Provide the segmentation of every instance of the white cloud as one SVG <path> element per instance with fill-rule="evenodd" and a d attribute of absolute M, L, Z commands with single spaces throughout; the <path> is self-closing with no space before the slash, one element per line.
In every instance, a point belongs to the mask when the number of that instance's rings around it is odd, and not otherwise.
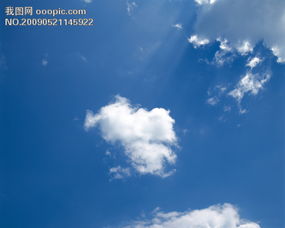
<path fill-rule="evenodd" d="M 217 51 L 216 52 L 213 61 L 210 63 L 220 66 L 225 65 L 223 64 L 231 62 L 233 61 L 235 56 L 233 51 L 231 47 L 226 39 L 223 40 L 223 39 L 218 38 L 217 41 L 220 42 L 219 48 L 221 48 Z"/>
<path fill-rule="evenodd" d="M 243 76 L 236 86 L 235 89 L 229 92 L 229 95 L 233 97 L 239 102 L 241 102 L 242 99 L 246 93 L 249 93 L 253 95 L 257 95 L 260 90 L 262 89 L 264 84 L 269 80 L 271 75 L 269 73 L 259 74 L 254 74 L 251 72 L 247 72 L 245 76 Z"/>
<path fill-rule="evenodd" d="M 220 46 L 219 46 L 221 50 L 226 51 L 232 51 L 232 49 L 229 44 L 227 40 L 225 39 L 223 40 L 219 38 L 216 40 L 220 42 Z"/>
<path fill-rule="evenodd" d="M 182 30 L 183 28 L 182 24 L 178 23 L 176 25 L 175 23 L 172 27 L 176 28 L 178 30 Z"/>
<path fill-rule="evenodd" d="M 277 60 L 277 62 L 282 63 L 284 63 L 285 61 L 285 56 L 281 53 L 285 51 L 280 48 L 281 47 L 275 46 L 273 46 L 271 49 L 274 55 L 278 57 Z"/>
<path fill-rule="evenodd" d="M 245 40 L 246 41 L 241 42 L 238 44 L 237 44 L 236 48 L 238 52 L 242 55 L 247 55 L 247 54 L 252 52 L 253 51 L 253 47 L 251 43 L 249 41 Z"/>
<path fill-rule="evenodd" d="M 217 1 L 215 0 L 195 0 L 196 3 L 200 5 L 209 4 L 213 4 Z"/>
<path fill-rule="evenodd" d="M 233 53 L 225 49 L 221 49 L 221 50 L 216 51 L 213 61 L 211 63 L 215 64 L 219 66 L 223 66 L 225 63 L 229 63 L 233 61 L 235 56 Z"/>
<path fill-rule="evenodd" d="M 48 65 L 48 61 L 45 57 L 43 60 L 42 58 L 42 66 L 47 66 Z"/>
<path fill-rule="evenodd" d="M 219 84 L 221 85 L 217 85 L 212 89 L 208 90 L 208 92 L 207 92 L 209 97 L 206 101 L 206 103 L 212 106 L 213 106 L 217 105 L 220 101 L 222 96 L 225 92 L 227 89 L 227 87 L 223 85 Z"/>
<path fill-rule="evenodd" d="M 136 2 L 132 1 L 133 2 L 128 1 L 126 2 L 127 8 L 126 7 L 127 11 L 127 12 L 130 17 L 133 13 L 133 12 L 138 5 L 137 6 Z"/>
<path fill-rule="evenodd" d="M 208 104 L 214 106 L 219 102 L 219 99 L 216 97 L 210 97 L 212 98 L 208 98 L 207 101 Z"/>
<path fill-rule="evenodd" d="M 204 209 L 196 210 L 185 212 L 175 212 L 177 211 L 166 213 L 160 212 L 156 212 L 154 216 L 151 220 L 145 220 L 133 222 L 133 223 L 123 227 L 126 228 L 260 228 L 259 224 L 240 218 L 238 211 L 235 207 L 230 204 L 225 204 L 223 205 L 217 205 Z"/>
<path fill-rule="evenodd" d="M 131 172 L 129 168 L 123 168 L 120 166 L 116 166 L 118 167 L 112 167 L 109 171 L 109 172 L 114 179 L 122 179 L 131 175 Z"/>
<path fill-rule="evenodd" d="M 92 3 L 94 1 L 92 0 L 82 0 L 86 3 Z"/>
<path fill-rule="evenodd" d="M 101 108 L 97 114 L 93 114 L 92 111 L 87 111 L 87 113 L 84 125 L 86 130 L 96 126 L 101 130 L 102 137 L 108 142 L 113 143 L 119 142 L 123 146 L 125 155 L 128 157 L 131 165 L 135 170 L 141 174 L 152 174 L 164 177 L 172 174 L 165 171 L 165 163 L 174 164 L 176 159 L 176 155 L 172 149 L 172 146 L 176 146 L 177 140 L 173 127 L 175 121 L 169 116 L 169 111 L 162 108 L 155 108 L 149 111 L 145 109 L 132 106 L 126 98 L 120 96 L 116 96 L 115 102 Z"/>
<path fill-rule="evenodd" d="M 88 62 L 87 58 L 83 55 L 80 54 L 79 57 L 83 62 Z"/>
<path fill-rule="evenodd" d="M 48 56 L 49 58 L 48 53 L 45 53 L 41 60 L 41 65 L 45 67 L 49 64 L 48 58 Z"/>
<path fill-rule="evenodd" d="M 223 108 L 224 112 L 230 112 L 231 111 L 231 107 L 229 106 L 224 106 L 224 110 Z"/>
<path fill-rule="evenodd" d="M 233 85 L 230 89 L 224 86 L 220 85 L 215 86 L 214 88 L 208 91 L 208 98 L 206 102 L 210 105 L 214 106 L 218 104 L 226 96 L 230 96 L 236 100 L 237 104 L 240 114 L 244 114 L 248 110 L 243 108 L 241 103 L 245 95 L 247 94 L 256 96 L 264 87 L 265 84 L 269 81 L 271 77 L 271 73 L 265 72 L 253 73 L 252 68 L 256 66 L 259 62 L 263 61 L 256 57 L 252 57 L 254 58 L 249 59 L 247 65 L 250 69 L 243 75 L 237 83 Z M 225 105 L 223 111 L 226 112 L 232 111 L 230 105 Z M 226 102 L 221 102 L 224 103 Z"/>
<path fill-rule="evenodd" d="M 250 59 L 249 59 L 246 65 L 247 66 L 251 68 L 252 69 L 256 67 L 256 66 L 263 60 L 258 57 L 254 57 Z"/>
<path fill-rule="evenodd" d="M 212 41 L 219 40 L 227 40 L 232 49 L 243 55 L 250 53 L 258 42 L 263 42 L 264 46 L 271 50 L 278 58 L 278 62 L 285 62 L 285 0 L 238 0 L 220 0 L 216 1 L 202 0 L 195 0 L 200 6 L 198 10 L 198 15 L 196 23 L 194 27 L 196 36 L 202 37 L 206 40 Z"/>
<path fill-rule="evenodd" d="M 199 37 L 196 35 L 192 35 L 189 39 L 188 37 L 188 42 L 192 43 L 193 44 L 195 48 L 208 44 L 210 41 L 208 39 Z"/>

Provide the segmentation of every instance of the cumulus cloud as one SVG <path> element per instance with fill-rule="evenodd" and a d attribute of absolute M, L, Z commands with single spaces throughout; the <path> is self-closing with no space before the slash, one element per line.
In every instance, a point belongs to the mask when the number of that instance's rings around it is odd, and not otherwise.
<path fill-rule="evenodd" d="M 285 62 L 285 0 L 238 0 L 219 0 L 215 1 L 207 0 L 195 0 L 199 5 L 197 21 L 196 20 L 194 37 L 204 37 L 204 39 L 209 41 L 222 40 L 226 40 L 232 49 L 243 55 L 250 53 L 258 42 L 263 42 L 264 46 L 271 50 L 277 57 L 279 62 Z M 199 46 L 194 41 L 194 45 Z"/>
<path fill-rule="evenodd" d="M 86 3 L 92 3 L 94 1 L 92 0 L 82 0 Z"/>
<path fill-rule="evenodd" d="M 223 205 L 217 205 L 204 209 L 185 212 L 175 212 L 177 211 L 167 213 L 159 212 L 159 211 L 155 213 L 154 217 L 150 220 L 137 221 L 122 228 L 261 228 L 259 224 L 249 221 L 240 218 L 238 211 L 235 207 L 230 204 L 225 204 Z"/>
<path fill-rule="evenodd" d="M 235 89 L 229 92 L 229 95 L 236 99 L 239 103 L 240 102 L 246 93 L 252 94 L 253 95 L 257 95 L 260 90 L 262 89 L 264 84 L 269 80 L 271 75 L 269 73 L 259 74 L 254 74 L 251 72 L 247 72 L 245 76 L 242 77 L 236 86 Z"/>
<path fill-rule="evenodd" d="M 123 146 L 125 155 L 129 158 L 129 162 L 134 169 L 141 174 L 152 174 L 164 177 L 170 175 L 172 172 L 166 172 L 166 164 L 174 164 L 176 159 L 176 155 L 172 148 L 177 144 L 177 138 L 173 128 L 175 122 L 173 118 L 169 115 L 169 111 L 162 108 L 155 108 L 149 111 L 145 109 L 132 106 L 126 98 L 120 96 L 116 96 L 115 101 L 112 103 L 101 108 L 97 114 L 95 114 L 91 111 L 87 111 L 87 113 L 84 126 L 86 130 L 96 126 L 100 129 L 101 134 L 105 141 L 112 143 L 118 143 Z"/>

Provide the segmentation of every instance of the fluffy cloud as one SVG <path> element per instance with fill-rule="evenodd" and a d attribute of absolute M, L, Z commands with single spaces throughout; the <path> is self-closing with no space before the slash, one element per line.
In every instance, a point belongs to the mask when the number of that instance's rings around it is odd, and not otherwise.
<path fill-rule="evenodd" d="M 235 89 L 229 92 L 229 95 L 233 97 L 239 102 L 240 102 L 246 93 L 249 93 L 253 95 L 257 95 L 260 90 L 262 89 L 264 84 L 270 79 L 270 75 L 269 73 L 259 74 L 254 74 L 251 72 L 247 72 L 245 76 L 244 75 L 238 83 Z"/>
<path fill-rule="evenodd" d="M 123 228 L 260 228 L 259 224 L 241 219 L 237 210 L 235 207 L 229 204 L 225 204 L 223 205 L 218 205 L 209 207 L 209 208 L 187 212 L 171 212 L 169 213 L 157 212 L 151 220 L 147 221 L 138 221 Z"/>
<path fill-rule="evenodd" d="M 273 54 L 278 57 L 278 62 L 285 62 L 285 0 L 238 0 L 219 0 L 215 1 L 207 0 L 194 0 L 200 5 L 197 20 L 195 26 L 195 37 L 204 37 L 205 40 L 213 41 L 218 40 L 226 40 L 232 49 L 243 55 L 250 53 L 256 44 L 261 41 L 268 48 L 272 50 Z"/>
<path fill-rule="evenodd" d="M 101 108 L 97 114 L 95 114 L 91 111 L 87 111 L 87 113 L 84 125 L 86 130 L 96 126 L 101 130 L 102 137 L 108 142 L 113 143 L 119 142 L 123 146 L 125 155 L 129 158 L 129 162 L 134 169 L 141 174 L 152 174 L 164 177 L 170 175 L 171 173 L 165 171 L 166 163 L 174 164 L 177 156 L 171 147 L 176 145 L 177 139 L 173 127 L 175 121 L 169 116 L 169 111 L 162 108 L 155 108 L 149 111 L 145 109 L 132 106 L 126 98 L 116 95 L 115 102 Z"/>

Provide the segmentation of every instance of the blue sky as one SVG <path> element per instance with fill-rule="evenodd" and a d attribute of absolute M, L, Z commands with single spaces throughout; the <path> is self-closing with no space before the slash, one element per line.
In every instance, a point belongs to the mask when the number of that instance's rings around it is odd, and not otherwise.
<path fill-rule="evenodd" d="M 207 1 L 177 0 L 162 1 L 158 0 L 95 0 L 90 3 L 78 0 L 38 2 L 33 0 L 22 2 L 5 0 L 5 6 L 30 6 L 41 8 L 87 9 L 88 17 L 95 17 L 94 27 L 6 27 L 1 24 L 0 53 L 0 135 L 0 226 L 12 228 L 65 228 L 119 227 L 150 228 L 157 224 L 150 218 L 159 218 L 159 213 L 177 212 L 176 216 L 168 215 L 174 222 L 167 227 L 167 218 L 161 219 L 158 227 L 177 228 L 176 222 L 187 216 L 198 223 L 202 220 L 191 212 L 196 209 L 202 216 L 207 212 L 214 212 L 209 217 L 210 221 L 218 216 L 233 221 L 232 213 L 238 213 L 241 219 L 252 221 L 256 226 L 250 224 L 231 226 L 226 228 L 278 228 L 285 227 L 284 164 L 284 131 L 285 127 L 284 84 L 284 16 L 278 12 L 284 12 L 284 2 L 275 0 L 268 7 L 268 0 L 254 1 L 253 6 L 243 1 L 228 10 L 232 0 L 218 0 L 212 4 Z M 86 127 L 88 109 L 96 121 Z M 261 61 L 254 66 L 247 66 L 255 56 Z M 264 15 L 267 23 L 260 25 L 259 11 Z M 128 99 L 120 103 L 116 95 Z M 199 227 L 186 222 L 185 227 Z M 138 226 L 132 221 L 139 221 L 145 225 Z M 126 110 L 120 117 L 117 111 Z M 226 209 L 230 211 L 229 215 L 222 214 Z M 217 228 L 225 228 L 223 224 L 218 224 Z M 236 18 L 232 24 L 231 14 Z M 246 26 L 243 20 L 249 20 Z M 118 168 L 112 173 L 111 168 Z"/>

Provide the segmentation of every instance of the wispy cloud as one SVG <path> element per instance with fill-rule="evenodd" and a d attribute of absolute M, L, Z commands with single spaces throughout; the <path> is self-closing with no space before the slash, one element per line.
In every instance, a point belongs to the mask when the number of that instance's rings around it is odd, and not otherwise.
<path fill-rule="evenodd" d="M 49 63 L 48 58 L 48 54 L 45 54 L 41 61 L 42 66 L 46 67 L 48 64 Z"/>
<path fill-rule="evenodd" d="M 109 172 L 112 178 L 115 179 L 122 179 L 126 177 L 129 177 L 131 174 L 131 172 L 129 168 L 123 168 L 120 166 L 116 166 L 118 167 L 114 167 L 110 168 Z"/>
<path fill-rule="evenodd" d="M 257 73 L 258 74 L 254 74 L 251 72 L 247 72 L 240 80 L 236 86 L 237 87 L 233 90 L 229 92 L 229 95 L 236 99 L 239 103 L 243 99 L 244 95 L 248 93 L 252 95 L 257 95 L 262 88 L 263 90 L 263 85 L 270 79 L 271 75 L 268 73 L 261 74 Z"/>
<path fill-rule="evenodd" d="M 182 30 L 183 29 L 183 25 L 180 23 L 178 23 L 171 26 L 175 28 L 178 30 Z"/>
<path fill-rule="evenodd" d="M 255 56 L 255 57 L 249 59 L 246 65 L 247 66 L 251 68 L 252 69 L 256 67 L 260 62 L 261 64 L 262 59 L 258 57 Z"/>
<path fill-rule="evenodd" d="M 137 3 L 134 1 L 130 1 L 128 0 L 126 3 L 126 7 L 128 15 L 131 16 L 133 13 L 136 7 L 137 8 L 138 7 Z"/>

